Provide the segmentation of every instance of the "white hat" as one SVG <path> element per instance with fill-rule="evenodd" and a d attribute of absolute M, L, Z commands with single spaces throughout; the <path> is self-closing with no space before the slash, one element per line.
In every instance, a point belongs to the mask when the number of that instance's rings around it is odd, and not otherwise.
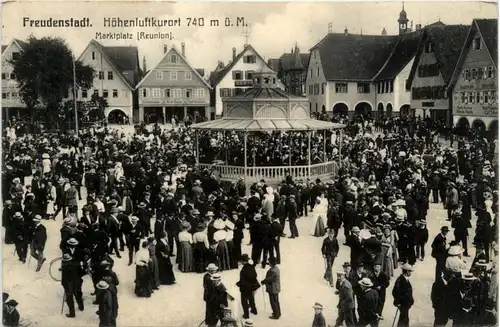
<path fill-rule="evenodd" d="M 249 319 L 247 319 L 244 323 L 243 327 L 253 327 L 254 325 L 253 320 Z"/>
<path fill-rule="evenodd" d="M 213 225 L 214 227 L 215 228 L 219 230 L 223 229 L 225 228 L 225 224 L 223 220 L 219 219 L 218 219 L 216 220 L 215 221 Z"/>
<path fill-rule="evenodd" d="M 95 286 L 99 289 L 107 289 L 109 288 L 109 284 L 106 281 L 102 280 Z"/>
<path fill-rule="evenodd" d="M 214 215 L 215 214 L 211 211 L 209 211 L 204 215 L 207 217 L 213 217 Z"/>
<path fill-rule="evenodd" d="M 459 246 L 451 246 L 448 251 L 448 254 L 452 256 L 456 256 L 461 254 L 465 251 Z"/>
<path fill-rule="evenodd" d="M 360 237 L 365 240 L 370 239 L 372 236 L 369 230 L 363 229 L 360 233 Z"/>
<path fill-rule="evenodd" d="M 231 230 L 234 230 L 235 224 L 228 220 L 225 222 L 225 226 Z"/>
<path fill-rule="evenodd" d="M 369 279 L 371 278 L 364 277 L 366 278 L 362 278 L 359 282 L 360 285 L 367 287 L 371 287 L 373 286 L 373 282 Z"/>
<path fill-rule="evenodd" d="M 401 269 L 404 271 L 412 271 L 414 270 L 412 266 L 410 264 L 406 263 L 402 265 Z"/>
<path fill-rule="evenodd" d="M 214 263 L 210 263 L 206 268 L 207 271 L 213 271 L 218 270 L 218 268 Z"/>
<path fill-rule="evenodd" d="M 212 281 L 220 281 L 222 277 L 221 276 L 219 273 L 216 273 L 214 274 L 210 277 Z"/>

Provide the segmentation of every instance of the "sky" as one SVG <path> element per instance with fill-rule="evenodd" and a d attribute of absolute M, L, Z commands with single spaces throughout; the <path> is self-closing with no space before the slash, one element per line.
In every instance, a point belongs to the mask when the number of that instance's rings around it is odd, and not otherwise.
<path fill-rule="evenodd" d="M 328 24 L 332 23 L 333 32 L 342 33 L 346 27 L 350 33 L 379 35 L 384 27 L 388 34 L 398 34 L 397 20 L 402 7 L 402 2 L 237 2 L 192 2 L 118 1 L 66 2 L 37 1 L 35 2 L 7 2 L 2 5 L 2 44 L 7 44 L 14 38 L 25 39 L 31 34 L 36 37 L 55 36 L 64 37 L 77 58 L 98 32 L 125 32 L 133 34 L 134 40 L 97 40 L 104 45 L 129 45 L 138 47 L 141 67 L 145 55 L 148 69 L 156 65 L 161 58 L 164 45 L 180 47 L 181 42 L 185 43 L 187 60 L 195 68 L 203 68 L 207 72 L 213 71 L 219 60 L 227 64 L 231 59 L 233 46 L 240 52 L 245 44 L 244 27 L 224 27 L 224 19 L 229 16 L 233 21 L 242 16 L 249 25 L 250 43 L 266 60 L 279 57 L 285 52 L 290 52 L 295 43 L 305 53 L 328 33 Z M 440 20 L 446 24 L 470 24 L 473 18 L 497 18 L 498 12 L 496 4 L 483 2 L 415 2 L 405 1 L 404 6 L 409 20 L 416 24 L 426 25 Z M 118 28 L 104 27 L 104 17 L 118 17 L 122 19 L 130 19 L 152 17 L 159 19 L 181 19 L 182 26 L 157 28 Z M 48 19 L 80 19 L 88 17 L 93 27 L 81 28 L 50 28 L 22 27 L 25 16 L 31 20 Z M 171 32 L 175 40 L 137 40 L 136 36 L 137 32 L 155 33 L 160 32 Z M 186 26 L 188 18 L 204 18 L 205 26 Z M 220 27 L 209 27 L 211 19 L 219 19 Z"/>

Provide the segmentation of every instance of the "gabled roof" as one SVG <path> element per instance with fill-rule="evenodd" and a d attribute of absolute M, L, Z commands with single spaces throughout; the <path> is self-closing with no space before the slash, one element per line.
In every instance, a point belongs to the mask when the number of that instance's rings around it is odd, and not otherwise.
<path fill-rule="evenodd" d="M 310 49 L 311 51 L 317 49 L 319 50 L 323 72 L 326 80 L 367 81 L 371 81 L 382 67 L 391 53 L 400 36 L 362 35 L 349 35 L 333 33 L 328 33 L 320 42 Z"/>
<path fill-rule="evenodd" d="M 309 58 L 310 54 L 308 53 L 303 53 L 299 54 L 300 58 L 300 62 L 301 66 L 297 67 L 295 65 L 295 54 L 291 53 L 284 53 L 279 59 L 282 69 L 286 71 L 288 70 L 295 69 L 307 69 L 309 61 Z"/>
<path fill-rule="evenodd" d="M 141 81 L 137 84 L 136 89 L 138 89 L 142 84 L 152 73 L 165 58 L 173 51 L 181 58 L 185 61 L 186 64 L 197 77 L 210 89 L 212 88 L 198 72 L 197 70 L 193 68 L 193 67 L 187 60 L 185 56 L 181 56 L 183 55 L 177 50 L 175 46 L 172 46 L 169 51 L 166 52 L 162 57 L 159 62 L 155 65 L 153 69 L 152 69 L 143 77 Z"/>
<path fill-rule="evenodd" d="M 498 57 L 498 19 L 475 19 L 474 21 L 480 33 L 488 51 L 493 61 L 494 61 L 495 67 L 497 67 Z"/>
<path fill-rule="evenodd" d="M 96 47 L 106 59 L 107 59 L 114 70 L 130 89 L 134 90 L 134 82 L 127 79 L 123 73 L 125 71 L 134 71 L 137 75 L 139 71 L 138 48 L 130 46 L 118 46 L 108 47 L 104 46 L 95 40 L 91 40 L 90 42 L 78 59 L 80 61 L 91 45 L 95 45 Z"/>
<path fill-rule="evenodd" d="M 237 62 L 239 62 L 245 53 L 249 50 L 253 50 L 256 54 L 259 59 L 263 61 L 268 68 L 274 71 L 263 58 L 251 45 L 246 45 L 242 51 L 227 65 L 221 69 L 216 70 L 210 74 L 210 82 L 214 88 L 219 84 L 226 75 L 230 72 Z"/>
<path fill-rule="evenodd" d="M 424 42 L 431 41 L 433 48 L 433 52 L 436 58 L 442 76 L 444 81 L 445 85 L 449 84 L 458 61 L 460 53 L 471 25 L 433 25 L 425 28 L 419 43 L 417 54 L 410 73 L 409 76 L 406 87 L 409 88 L 415 75 L 421 54 L 426 45 Z"/>
<path fill-rule="evenodd" d="M 498 45 L 497 19 L 474 19 L 470 27 L 468 34 L 461 50 L 461 52 L 448 87 L 450 89 L 453 87 L 459 76 L 464 62 L 469 52 L 470 47 L 477 32 L 479 32 L 488 52 L 490 55 L 495 67 L 497 67 L 497 43 Z"/>
<path fill-rule="evenodd" d="M 27 43 L 21 40 L 14 38 L 13 38 L 11 42 L 7 45 L 2 45 L 1 48 L 1 53 L 3 53 L 12 43 L 16 43 L 21 50 L 23 50 L 27 45 Z"/>
<path fill-rule="evenodd" d="M 411 33 L 405 34 L 398 40 L 396 45 L 385 63 L 381 69 L 374 78 L 374 81 L 384 80 L 391 79 L 395 78 L 404 68 L 415 56 L 417 52 L 419 43 L 423 33 L 423 30 L 419 30 Z"/>
<path fill-rule="evenodd" d="M 277 72 L 279 70 L 280 64 L 280 59 L 269 59 L 267 65 L 273 70 Z"/>
<path fill-rule="evenodd" d="M 1 48 L 1 53 L 2 53 L 6 50 L 8 46 L 6 45 L 2 45 Z"/>

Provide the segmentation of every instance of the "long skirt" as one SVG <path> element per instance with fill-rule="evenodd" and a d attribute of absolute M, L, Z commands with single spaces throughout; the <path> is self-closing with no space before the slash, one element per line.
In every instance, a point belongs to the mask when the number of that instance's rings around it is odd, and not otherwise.
<path fill-rule="evenodd" d="M 228 270 L 230 269 L 230 260 L 228 248 L 227 244 L 225 240 L 221 240 L 218 244 L 217 249 L 218 263 L 219 271 Z"/>
<path fill-rule="evenodd" d="M 136 296 L 141 297 L 150 297 L 152 293 L 151 280 L 151 274 L 149 268 L 146 266 L 136 266 L 135 292 Z"/>
<path fill-rule="evenodd" d="M 392 253 L 390 253 L 390 248 L 387 246 L 382 245 L 382 258 L 383 256 L 382 265 L 382 271 L 385 272 L 388 277 L 393 277 L 394 275 L 394 266 Z"/>
<path fill-rule="evenodd" d="M 48 200 L 47 202 L 46 215 L 53 215 L 55 213 L 54 206 L 54 201 L 52 200 Z"/>
<path fill-rule="evenodd" d="M 160 283 L 159 276 L 159 272 L 158 261 L 157 257 L 153 255 L 151 258 L 152 259 L 149 264 L 149 266 L 151 273 L 152 281 L 151 279 L 152 288 L 155 289 L 159 287 Z"/>
<path fill-rule="evenodd" d="M 207 264 L 206 259 L 206 250 L 204 242 L 198 242 L 193 244 L 193 253 L 194 271 L 198 273 L 202 273 L 205 272 L 205 268 Z"/>
<path fill-rule="evenodd" d="M 180 242 L 180 247 L 179 270 L 182 272 L 192 272 L 194 267 L 193 266 L 193 251 L 192 247 L 190 243 L 186 241 L 182 241 L 184 242 Z"/>
<path fill-rule="evenodd" d="M 315 229 L 313 235 L 313 236 L 318 237 L 323 237 L 326 233 L 325 225 L 323 219 L 320 215 L 318 215 L 316 220 Z"/>
<path fill-rule="evenodd" d="M 230 262 L 230 269 L 236 269 L 238 268 L 238 264 L 237 257 L 235 251 L 236 251 L 235 246 L 233 240 L 231 240 L 226 242 L 227 244 Z"/>
<path fill-rule="evenodd" d="M 172 265 L 170 257 L 165 258 L 160 256 L 158 259 L 159 277 L 159 281 L 161 285 L 171 285 L 175 283 L 175 276 L 173 270 L 173 265 Z"/>

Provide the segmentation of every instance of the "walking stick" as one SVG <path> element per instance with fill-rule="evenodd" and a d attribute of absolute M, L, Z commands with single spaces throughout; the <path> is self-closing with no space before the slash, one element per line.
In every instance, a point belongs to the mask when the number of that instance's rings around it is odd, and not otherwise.
<path fill-rule="evenodd" d="M 394 318 L 392 325 L 392 327 L 394 327 L 398 313 L 399 313 L 399 308 L 397 308 Z"/>
<path fill-rule="evenodd" d="M 267 315 L 267 311 L 265 297 L 265 293 L 264 288 L 260 288 L 262 289 L 263 298 L 264 310 L 266 313 Z"/>
<path fill-rule="evenodd" d="M 199 327 L 203 326 L 201 325 L 205 323 L 205 319 L 197 326 Z"/>
<path fill-rule="evenodd" d="M 62 299 L 61 314 L 62 316 L 64 309 L 64 305 L 66 294 L 66 292 L 64 291 Z"/>
<path fill-rule="evenodd" d="M 31 254 L 30 252 L 28 259 L 28 268 L 29 268 L 32 255 Z"/>

